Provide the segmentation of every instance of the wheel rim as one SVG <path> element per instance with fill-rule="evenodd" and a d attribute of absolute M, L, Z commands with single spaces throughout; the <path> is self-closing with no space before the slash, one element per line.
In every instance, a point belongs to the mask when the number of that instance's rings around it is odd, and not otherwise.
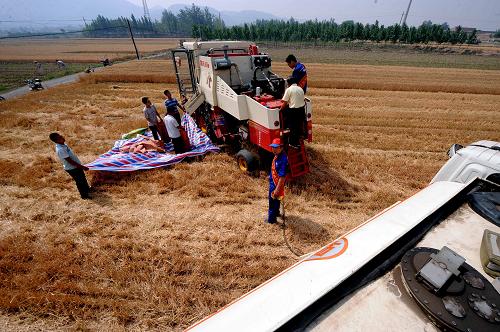
<path fill-rule="evenodd" d="M 238 158 L 238 165 L 240 169 L 240 170 L 245 171 L 249 170 L 248 169 L 248 166 L 247 161 L 243 158 Z"/>

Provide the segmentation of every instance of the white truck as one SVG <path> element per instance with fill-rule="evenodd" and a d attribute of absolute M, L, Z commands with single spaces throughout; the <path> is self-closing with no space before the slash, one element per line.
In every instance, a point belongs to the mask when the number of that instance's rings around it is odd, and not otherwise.
<path fill-rule="evenodd" d="M 463 148 L 455 145 L 449 151 L 451 158 L 436 175 L 429 186 L 402 202 L 397 202 L 359 226 L 318 250 L 302 257 L 297 263 L 223 308 L 190 327 L 190 331 L 429 331 L 500 332 L 500 278 L 500 251 L 500 142 L 480 141 Z"/>
<path fill-rule="evenodd" d="M 466 183 L 476 177 L 480 177 L 500 184 L 500 146 L 498 142 L 490 141 L 479 141 L 464 147 L 458 144 L 453 144 L 448 151 L 450 159 L 440 170 L 435 176 L 431 182 L 442 181 L 449 181 Z"/>

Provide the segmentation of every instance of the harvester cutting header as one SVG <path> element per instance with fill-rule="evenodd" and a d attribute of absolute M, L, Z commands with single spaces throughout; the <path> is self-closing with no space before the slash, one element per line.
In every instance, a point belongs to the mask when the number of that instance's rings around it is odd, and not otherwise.
<path fill-rule="evenodd" d="M 269 160 L 271 156 L 271 149 L 268 145 L 276 138 L 281 138 L 285 143 L 290 166 L 290 177 L 297 177 L 309 172 L 309 165 L 305 151 L 304 140 L 312 141 L 312 106 L 309 99 L 305 98 L 304 115 L 299 119 L 303 134 L 297 148 L 288 148 L 288 139 L 289 133 L 284 124 L 286 120 L 280 110 L 282 104 L 281 100 L 285 91 L 285 80 L 271 71 L 271 58 L 268 54 L 260 53 L 258 47 L 251 42 L 237 41 L 209 41 L 205 42 L 183 42 L 181 47 L 171 51 L 180 94 L 189 99 L 186 104 L 186 112 L 194 117 L 199 127 L 208 134 L 213 141 L 236 152 L 239 167 L 246 171 L 256 170 L 261 162 Z"/>

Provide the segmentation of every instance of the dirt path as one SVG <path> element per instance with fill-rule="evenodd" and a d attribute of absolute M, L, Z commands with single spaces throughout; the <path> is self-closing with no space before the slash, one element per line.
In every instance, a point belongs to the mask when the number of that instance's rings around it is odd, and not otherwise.
<path fill-rule="evenodd" d="M 70 75 L 41 82 L 44 88 L 50 88 L 58 85 L 70 83 L 77 81 L 80 76 L 85 73 L 79 73 Z M 25 86 L 11 90 L 0 95 L 6 99 L 11 99 L 17 97 L 22 96 L 28 93 L 32 92 L 26 84 Z"/>
<path fill-rule="evenodd" d="M 44 88 L 49 88 L 57 86 L 62 84 L 66 84 L 76 82 L 80 76 L 86 75 L 90 75 L 92 74 L 87 74 L 83 72 L 78 73 L 61 77 L 41 82 Z M 0 94 L 3 98 L 7 99 L 11 99 L 13 98 L 22 96 L 28 93 L 32 92 L 26 84 L 25 86 L 8 91 Z M 159 58 L 168 55 L 168 52 L 163 52 L 157 54 L 141 57 L 142 60 Z M 103 67 L 94 68 L 94 71 L 99 71 L 105 68 Z M 129 62 L 128 60 L 124 62 Z"/>

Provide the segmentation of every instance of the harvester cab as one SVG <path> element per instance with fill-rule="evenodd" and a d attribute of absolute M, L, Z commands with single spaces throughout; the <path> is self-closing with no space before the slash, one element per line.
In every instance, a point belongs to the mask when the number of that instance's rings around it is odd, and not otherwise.
<path fill-rule="evenodd" d="M 281 99 L 285 90 L 285 80 L 271 70 L 272 59 L 268 54 L 260 53 L 258 47 L 251 42 L 239 41 L 208 41 L 204 42 L 183 42 L 181 47 L 172 51 L 172 58 L 179 90 L 188 100 L 185 105 L 187 113 L 193 116 L 199 127 L 207 133 L 214 142 L 233 151 L 238 151 L 236 155 L 239 167 L 245 171 L 254 171 L 263 163 L 270 162 L 273 153 L 269 145 L 274 138 L 281 138 L 285 145 L 290 165 L 290 175 L 293 179 L 309 172 L 309 165 L 303 139 L 312 142 L 312 103 L 307 97 L 303 119 L 304 136 L 298 149 L 288 147 L 288 131 L 285 129 L 283 115 L 280 111 Z"/>

